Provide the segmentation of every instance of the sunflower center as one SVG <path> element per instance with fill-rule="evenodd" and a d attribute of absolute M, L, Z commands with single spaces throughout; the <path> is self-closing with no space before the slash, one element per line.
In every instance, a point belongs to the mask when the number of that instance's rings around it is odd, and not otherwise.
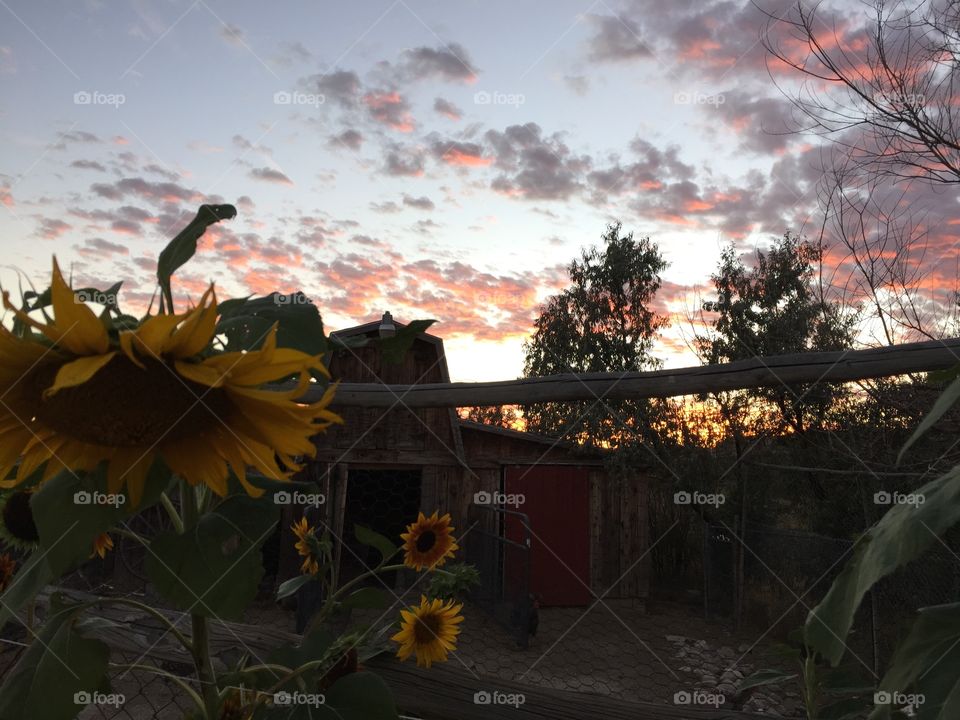
<path fill-rule="evenodd" d="M 33 518 L 32 511 L 29 503 L 30 493 L 18 491 L 11 494 L 3 505 L 2 518 L 3 524 L 7 532 L 14 538 L 22 542 L 34 543 L 39 541 L 39 534 Z"/>
<path fill-rule="evenodd" d="M 417 645 L 426 645 L 436 641 L 440 634 L 440 618 L 435 615 L 426 615 L 428 616 L 418 617 L 414 629 L 414 637 Z"/>
<path fill-rule="evenodd" d="M 416 548 L 419 552 L 424 553 L 428 552 L 435 546 L 437 539 L 436 533 L 432 530 L 426 530 L 416 539 Z"/>
<path fill-rule="evenodd" d="M 172 441 L 195 434 L 219 423 L 233 407 L 224 390 L 198 385 L 178 375 L 173 367 L 156 360 L 144 360 L 144 368 L 137 366 L 124 355 L 119 354 L 82 385 L 65 388 L 44 399 L 42 392 L 52 385 L 58 369 L 56 365 L 39 366 L 24 379 L 34 400 L 33 415 L 56 432 L 89 443 L 114 447 L 134 447 L 154 444 L 162 440 Z"/>

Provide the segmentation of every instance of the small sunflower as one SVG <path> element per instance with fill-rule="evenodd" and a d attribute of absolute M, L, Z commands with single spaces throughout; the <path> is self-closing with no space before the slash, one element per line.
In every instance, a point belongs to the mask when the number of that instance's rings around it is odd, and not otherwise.
<path fill-rule="evenodd" d="M 263 494 L 246 480 L 246 467 L 253 466 L 272 479 L 286 479 L 302 466 L 294 460 L 295 456 L 314 456 L 316 449 L 310 438 L 340 418 L 328 410 L 335 388 L 333 384 L 319 401 L 306 405 L 296 402 L 311 382 L 310 370 L 327 373 L 321 357 L 276 345 L 277 325 L 269 331 L 260 350 L 208 354 L 217 323 L 217 303 L 212 284 L 195 308 L 183 314 L 166 314 L 147 318 L 134 330 L 124 330 L 113 340 L 101 319 L 74 294 L 54 260 L 50 294 L 54 318 L 44 325 L 12 305 L 6 292 L 2 301 L 30 331 L 22 338 L 0 324 L 0 394 L 5 398 L 0 411 L 0 478 L 5 478 L 22 455 L 19 468 L 14 478 L 0 481 L 0 487 L 15 487 L 46 463 L 41 483 L 64 469 L 87 472 L 106 460 L 109 493 L 117 493 L 125 486 L 133 506 L 139 505 L 148 469 L 159 455 L 170 469 L 193 485 L 204 484 L 223 497 L 227 491 L 229 465 L 249 495 Z M 260 389 L 261 385 L 292 376 L 299 377 L 298 387 L 281 393 Z"/>
<path fill-rule="evenodd" d="M 452 534 L 454 528 L 450 524 L 450 514 L 445 514 L 440 518 L 436 510 L 429 518 L 420 512 L 416 522 L 408 525 L 407 532 L 400 535 L 404 542 L 404 565 L 419 571 L 425 568 L 430 569 L 441 566 L 459 549 Z"/>
<path fill-rule="evenodd" d="M 465 619 L 460 613 L 463 604 L 455 604 L 452 600 L 444 601 L 438 598 L 431 601 L 421 595 L 420 606 L 413 605 L 401 612 L 401 630 L 390 639 L 400 644 L 397 656 L 403 662 L 415 653 L 417 665 L 429 668 L 433 662 L 446 662 L 448 652 L 455 650 L 457 636 L 460 632 L 459 624 Z"/>
<path fill-rule="evenodd" d="M 15 573 L 16 567 L 16 562 L 9 553 L 0 554 L 0 593 L 2 593 L 8 588 Z"/>
<path fill-rule="evenodd" d="M 308 525 L 307 518 L 303 517 L 291 526 L 291 529 L 297 537 L 298 541 L 295 545 L 299 555 L 305 558 L 301 567 L 301 573 L 305 574 L 316 575 L 319 571 L 319 560 L 316 551 L 316 547 L 317 542 L 315 534 L 315 528 Z"/>
<path fill-rule="evenodd" d="M 7 545 L 22 551 L 29 551 L 35 548 L 39 542 L 39 533 L 35 523 L 30 502 L 32 490 L 17 489 L 0 492 L 0 539 Z"/>
<path fill-rule="evenodd" d="M 107 553 L 115 547 L 112 539 L 108 533 L 101 533 L 94 538 L 93 543 L 93 551 L 90 557 L 98 556 L 102 559 L 104 559 Z"/>

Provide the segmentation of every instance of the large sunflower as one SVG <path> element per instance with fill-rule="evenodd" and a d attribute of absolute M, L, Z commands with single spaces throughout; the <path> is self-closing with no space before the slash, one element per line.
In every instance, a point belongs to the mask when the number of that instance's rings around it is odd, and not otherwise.
<path fill-rule="evenodd" d="M 452 534 L 453 528 L 450 524 L 450 514 L 445 514 L 440 518 L 436 510 L 429 518 L 420 512 L 416 522 L 408 525 L 407 532 L 400 535 L 404 542 L 404 565 L 419 571 L 425 568 L 432 569 L 443 565 L 448 557 L 452 557 L 458 548 Z"/>
<path fill-rule="evenodd" d="M 408 659 L 412 654 L 416 655 L 417 665 L 429 668 L 433 662 L 445 662 L 449 651 L 455 650 L 457 636 L 460 632 L 459 624 L 464 619 L 460 612 L 463 606 L 452 601 L 444 601 L 439 598 L 429 601 L 425 596 L 421 596 L 420 606 L 415 605 L 401 611 L 401 630 L 390 639 L 400 644 L 397 655 L 402 662 Z"/>
<path fill-rule="evenodd" d="M 103 322 L 75 296 L 54 260 L 50 295 L 54 318 L 44 325 L 14 307 L 4 292 L 4 304 L 27 326 L 39 332 L 21 338 L 0 324 L 0 488 L 16 486 L 46 463 L 41 483 L 64 469 L 89 471 L 106 460 L 109 492 L 118 493 L 125 485 L 132 504 L 139 504 L 147 472 L 157 456 L 192 485 L 205 484 L 220 496 L 227 493 L 228 465 L 251 496 L 263 493 L 246 480 L 246 468 L 250 465 L 273 479 L 286 479 L 300 467 L 293 457 L 316 454 L 311 437 L 340 418 L 328 410 L 335 389 L 332 384 L 321 400 L 307 405 L 296 402 L 310 384 L 310 370 L 327 373 L 320 357 L 276 345 L 276 325 L 269 331 L 260 350 L 205 355 L 214 336 L 217 320 L 217 303 L 212 285 L 190 312 L 149 317 L 135 330 L 121 331 L 114 341 Z M 259 389 L 263 384 L 292 376 L 299 378 L 296 388 L 278 393 Z M 23 456 L 15 477 L 6 479 L 19 457 Z"/>

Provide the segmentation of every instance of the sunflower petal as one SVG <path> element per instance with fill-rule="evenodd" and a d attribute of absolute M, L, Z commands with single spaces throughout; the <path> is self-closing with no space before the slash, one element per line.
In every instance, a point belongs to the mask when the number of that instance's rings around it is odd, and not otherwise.
<path fill-rule="evenodd" d="M 202 297 L 198 306 L 188 313 L 186 317 L 170 338 L 165 347 L 165 352 L 175 358 L 180 359 L 196 355 L 208 345 L 214 334 L 217 318 L 217 302 L 212 282 Z M 207 304 L 209 298 L 211 304 Z"/>
<path fill-rule="evenodd" d="M 55 257 L 53 263 L 53 273 L 51 285 L 51 299 L 55 316 L 55 325 L 61 334 L 57 342 L 70 351 L 78 355 L 97 355 L 105 353 L 110 345 L 106 329 L 93 311 L 85 304 L 78 301 L 74 291 L 65 283 Z"/>
<path fill-rule="evenodd" d="M 64 388 L 71 387 L 83 384 L 89 380 L 101 369 L 111 361 L 116 354 L 115 351 L 100 355 L 93 355 L 80 358 L 62 365 L 58 371 L 53 385 L 43 391 L 43 397 L 47 398 Z"/>

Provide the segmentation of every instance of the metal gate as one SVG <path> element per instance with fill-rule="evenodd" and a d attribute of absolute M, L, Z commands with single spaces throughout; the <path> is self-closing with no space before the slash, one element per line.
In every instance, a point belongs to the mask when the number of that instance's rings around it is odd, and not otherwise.
<path fill-rule="evenodd" d="M 529 628 L 533 605 L 530 589 L 530 554 L 531 538 L 528 518 L 525 514 L 490 505 L 471 505 L 468 510 L 468 525 L 473 528 L 464 540 L 466 560 L 479 570 L 481 583 L 470 594 L 471 601 L 487 612 L 514 637 L 521 648 L 527 648 L 529 637 Z M 508 517 L 515 531 L 509 540 L 503 533 Z"/>

